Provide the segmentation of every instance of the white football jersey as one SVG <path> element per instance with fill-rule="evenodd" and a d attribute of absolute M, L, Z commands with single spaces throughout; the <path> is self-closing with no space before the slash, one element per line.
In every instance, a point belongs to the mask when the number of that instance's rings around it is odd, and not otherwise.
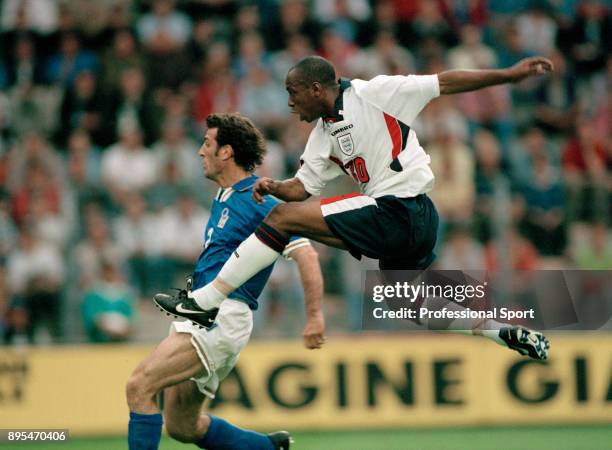
<path fill-rule="evenodd" d="M 301 160 L 301 166 L 296 175 L 310 195 L 319 195 L 326 183 L 345 172 L 359 184 L 362 193 L 374 197 L 389 195 L 400 197 L 413 197 L 431 190 L 434 182 L 434 176 L 429 166 L 430 159 L 419 143 L 415 133 L 409 126 L 428 102 L 439 95 L 439 84 L 437 75 L 415 76 L 388 76 L 380 75 L 369 81 L 357 80 L 341 80 L 341 91 L 336 101 L 336 116 L 331 118 L 320 118 L 311 133 Z"/>

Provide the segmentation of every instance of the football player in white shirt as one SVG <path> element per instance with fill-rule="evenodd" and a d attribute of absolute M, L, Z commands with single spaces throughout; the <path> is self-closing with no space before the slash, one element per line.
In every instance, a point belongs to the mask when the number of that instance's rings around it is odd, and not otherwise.
<path fill-rule="evenodd" d="M 471 91 L 495 85 L 518 82 L 526 78 L 545 74 L 553 70 L 552 61 L 542 57 L 527 58 L 506 69 L 476 70 L 449 70 L 436 75 L 378 76 L 369 81 L 357 80 L 337 80 L 334 66 L 322 57 L 312 56 L 304 59 L 289 70 L 286 79 L 289 108 L 305 122 L 317 121 L 301 158 L 301 166 L 294 178 L 282 181 L 260 178 L 252 190 L 256 201 L 262 201 L 263 195 L 269 194 L 288 202 L 274 207 L 255 233 L 242 243 L 223 267 L 214 281 L 190 294 L 204 311 L 219 307 L 228 294 L 278 258 L 292 235 L 300 235 L 350 252 L 357 257 L 363 255 L 380 260 L 380 269 L 424 270 L 433 262 L 439 215 L 426 193 L 433 188 L 434 176 L 429 166 L 430 159 L 419 143 L 411 124 L 426 104 L 437 96 Z M 509 326 L 490 320 L 463 319 L 451 324 L 448 328 L 485 336 L 535 359 L 547 359 L 549 343 L 541 333 L 521 327 Z M 359 184 L 361 193 L 305 202 L 311 196 L 318 196 L 326 183 L 344 173 L 348 174 Z"/>

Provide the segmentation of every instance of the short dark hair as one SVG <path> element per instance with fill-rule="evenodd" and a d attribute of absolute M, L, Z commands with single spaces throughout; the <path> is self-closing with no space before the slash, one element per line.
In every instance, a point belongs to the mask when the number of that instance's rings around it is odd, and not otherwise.
<path fill-rule="evenodd" d="M 237 165 L 250 172 L 252 171 L 263 162 L 263 158 L 266 152 L 266 142 L 260 130 L 253 124 L 251 120 L 237 113 L 209 114 L 206 119 L 206 124 L 208 128 L 215 128 L 218 130 L 216 139 L 219 147 L 226 145 L 230 145 L 234 151 L 234 160 Z"/>
<path fill-rule="evenodd" d="M 335 70 L 334 66 L 327 60 L 319 56 L 307 56 L 290 69 L 298 71 L 300 78 L 304 83 L 310 85 L 318 81 L 322 86 L 331 87 L 337 85 Z"/>

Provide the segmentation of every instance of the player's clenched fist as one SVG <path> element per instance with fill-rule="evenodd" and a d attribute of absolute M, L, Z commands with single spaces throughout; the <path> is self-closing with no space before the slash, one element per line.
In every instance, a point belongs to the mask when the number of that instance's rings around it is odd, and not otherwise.
<path fill-rule="evenodd" d="M 304 344 L 307 349 L 318 349 L 322 347 L 326 339 L 324 335 L 325 329 L 325 321 L 322 313 L 309 315 L 303 334 Z"/>
<path fill-rule="evenodd" d="M 264 196 L 268 194 L 273 194 L 274 187 L 277 182 L 272 179 L 264 177 L 260 177 L 255 183 L 253 189 L 253 196 L 254 200 L 258 203 L 262 203 L 264 200 Z"/>
<path fill-rule="evenodd" d="M 525 58 L 509 68 L 513 82 L 518 82 L 530 76 L 542 75 L 547 73 L 553 71 L 554 67 L 552 61 L 543 57 L 537 56 L 535 57 Z"/>

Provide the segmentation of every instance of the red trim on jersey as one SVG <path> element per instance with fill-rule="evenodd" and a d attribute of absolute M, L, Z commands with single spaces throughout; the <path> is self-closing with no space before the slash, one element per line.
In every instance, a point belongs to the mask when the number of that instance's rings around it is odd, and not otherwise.
<path fill-rule="evenodd" d="M 392 153 L 392 160 L 398 157 L 402 149 L 402 136 L 400 126 L 395 118 L 383 112 L 386 124 L 393 144 Z"/>
<path fill-rule="evenodd" d="M 358 193 L 351 193 L 349 194 L 345 194 L 337 196 L 326 198 L 324 198 L 320 200 L 320 204 L 323 205 L 329 204 L 335 202 L 346 199 L 360 196 L 364 196 L 364 194 Z"/>

